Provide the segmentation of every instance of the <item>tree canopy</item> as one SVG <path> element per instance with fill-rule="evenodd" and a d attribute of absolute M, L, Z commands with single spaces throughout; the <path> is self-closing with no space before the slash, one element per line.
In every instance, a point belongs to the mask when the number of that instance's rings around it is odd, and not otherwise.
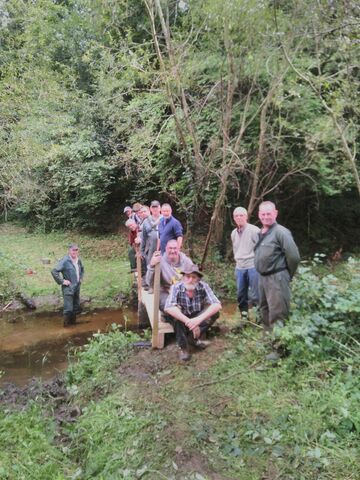
<path fill-rule="evenodd" d="M 204 217 L 218 233 L 230 206 L 242 203 L 252 213 L 263 198 L 279 202 L 289 222 L 302 211 L 301 228 L 317 225 L 316 210 L 322 211 L 331 201 L 340 211 L 346 208 L 349 225 L 358 213 L 360 189 L 358 145 L 359 141 L 359 6 L 353 1 L 339 2 L 232 0 L 41 0 L 0 2 L 0 134 L 1 138 L 0 207 L 6 220 L 10 214 L 47 230 L 58 228 L 102 229 L 111 227 L 124 202 L 157 198 L 170 201 L 186 219 L 189 233 Z"/>

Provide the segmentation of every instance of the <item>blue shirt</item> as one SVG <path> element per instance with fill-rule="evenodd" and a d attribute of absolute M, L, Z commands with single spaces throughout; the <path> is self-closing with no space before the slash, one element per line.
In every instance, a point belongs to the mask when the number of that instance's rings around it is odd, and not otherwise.
<path fill-rule="evenodd" d="M 177 238 L 183 236 L 183 229 L 181 223 L 177 219 L 172 216 L 168 218 L 162 217 L 159 224 L 159 228 L 160 248 L 162 255 L 165 251 L 166 245 L 169 240 L 177 240 Z"/>

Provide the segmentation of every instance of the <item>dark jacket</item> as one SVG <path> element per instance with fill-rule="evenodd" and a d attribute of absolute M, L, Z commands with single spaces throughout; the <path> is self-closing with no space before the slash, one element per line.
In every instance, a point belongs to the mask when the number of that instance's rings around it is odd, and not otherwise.
<path fill-rule="evenodd" d="M 64 294 L 72 294 L 77 287 L 79 283 L 77 277 L 76 269 L 69 255 L 67 255 L 61 259 L 56 266 L 52 269 L 51 273 L 54 279 L 58 284 L 62 286 Z M 84 268 L 80 259 L 79 258 L 78 262 L 80 278 L 80 283 L 82 279 L 84 274 Z M 68 286 L 64 286 L 63 283 L 64 280 L 68 280 L 72 283 Z"/>
<path fill-rule="evenodd" d="M 300 260 L 299 252 L 291 233 L 289 230 L 275 222 L 264 235 L 259 232 L 259 239 L 254 249 L 255 253 L 255 269 L 262 275 L 269 275 L 284 270 L 288 270 L 291 278 L 292 278 L 295 273 Z"/>

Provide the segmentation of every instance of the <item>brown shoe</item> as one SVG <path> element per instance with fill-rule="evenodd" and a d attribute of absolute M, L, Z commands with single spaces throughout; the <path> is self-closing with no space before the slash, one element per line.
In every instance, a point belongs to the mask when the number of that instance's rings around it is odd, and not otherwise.
<path fill-rule="evenodd" d="M 179 359 L 184 362 L 189 361 L 191 359 L 191 355 L 190 354 L 187 350 L 183 349 L 181 349 L 179 355 Z"/>

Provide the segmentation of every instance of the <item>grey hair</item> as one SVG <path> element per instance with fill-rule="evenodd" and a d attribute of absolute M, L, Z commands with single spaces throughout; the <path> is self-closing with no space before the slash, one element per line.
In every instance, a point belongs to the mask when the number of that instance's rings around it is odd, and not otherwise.
<path fill-rule="evenodd" d="M 130 225 L 135 224 L 136 224 L 136 221 L 133 219 L 129 219 L 125 222 L 125 226 L 128 227 L 130 227 Z"/>
<path fill-rule="evenodd" d="M 243 207 L 236 207 L 233 212 L 233 215 L 239 214 L 243 214 L 247 215 L 247 210 Z"/>

